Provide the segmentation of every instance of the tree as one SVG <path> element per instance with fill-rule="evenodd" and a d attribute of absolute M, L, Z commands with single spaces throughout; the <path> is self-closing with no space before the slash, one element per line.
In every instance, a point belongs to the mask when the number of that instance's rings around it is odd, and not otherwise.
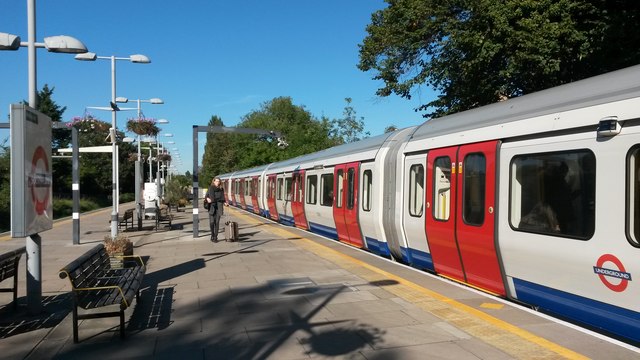
<path fill-rule="evenodd" d="M 280 149 L 273 143 L 273 139 L 251 135 L 234 135 L 234 147 L 243 150 L 238 152 L 238 161 L 234 169 L 248 168 L 295 157 L 324 149 L 338 144 L 336 140 L 330 137 L 331 123 L 328 119 L 324 118 L 317 120 L 302 106 L 294 105 L 290 97 L 278 97 L 262 104 L 261 108 L 246 115 L 237 127 L 254 128 L 276 131 L 282 133 L 289 145 L 286 149 Z"/>
<path fill-rule="evenodd" d="M 441 94 L 436 99 L 419 107 L 418 111 L 431 111 L 423 116 L 439 116 L 488 104 L 636 64 L 640 61 L 640 32 L 635 31 L 640 24 L 640 3 L 619 0 L 607 1 L 564 0 L 447 1 L 425 0 L 387 0 L 389 6 L 372 14 L 371 22 L 367 27 L 368 34 L 360 45 L 360 60 L 358 66 L 362 71 L 374 71 L 374 79 L 383 81 L 384 85 L 376 93 L 382 97 L 394 93 L 407 99 L 422 85 L 430 85 Z"/>
<path fill-rule="evenodd" d="M 204 188 L 208 187 L 213 177 L 230 171 L 234 166 L 237 161 L 236 156 L 237 147 L 232 146 L 232 139 L 228 134 L 222 133 L 215 134 L 213 133 L 207 133 L 203 157 L 202 167 L 199 173 L 199 185 Z M 212 116 L 207 126 L 224 126 L 222 119 L 217 116 Z"/>
<path fill-rule="evenodd" d="M 345 98 L 346 104 L 343 113 L 344 118 L 336 119 L 331 122 L 332 125 L 331 136 L 337 139 L 341 143 L 349 143 L 357 141 L 370 136 L 370 133 L 364 131 L 364 118 L 357 119 L 355 109 L 351 106 L 352 100 L 350 97 Z"/>
<path fill-rule="evenodd" d="M 61 160 L 55 159 L 52 165 L 52 192 L 57 196 L 70 197 L 71 193 L 72 171 L 70 161 Z M 37 110 L 51 118 L 52 122 L 61 122 L 66 108 L 58 105 L 53 99 L 54 87 L 49 88 L 48 84 L 44 84 L 43 89 L 36 94 L 37 102 Z M 67 148 L 71 140 L 71 132 L 66 129 L 52 129 L 52 148 Z"/>
<path fill-rule="evenodd" d="M 107 205 L 111 204 L 112 184 L 111 153 L 83 153 L 80 159 L 80 177 L 81 193 L 89 195 L 102 205 Z M 80 147 L 104 146 L 109 144 L 109 131 L 111 124 L 103 121 L 88 113 L 81 117 L 74 117 L 69 124 L 78 128 L 78 142 Z M 132 144 L 119 142 L 119 178 L 121 193 L 133 192 L 135 184 L 135 169 L 134 162 L 129 160 L 130 155 L 138 152 Z M 124 133 L 117 131 L 115 136 L 119 139 L 124 138 Z"/>
<path fill-rule="evenodd" d="M 388 133 L 398 130 L 398 127 L 392 124 L 392 125 L 387 126 L 384 131 L 384 133 Z"/>

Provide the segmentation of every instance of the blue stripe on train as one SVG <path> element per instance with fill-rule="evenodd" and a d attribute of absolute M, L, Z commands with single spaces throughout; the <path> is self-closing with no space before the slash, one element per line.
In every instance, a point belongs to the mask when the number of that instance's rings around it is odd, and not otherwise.
<path fill-rule="evenodd" d="M 583 323 L 635 341 L 640 341 L 640 313 L 598 301 L 543 286 L 520 279 L 514 278 L 513 280 L 518 300 L 541 308 L 560 317 L 567 317 Z"/>
<path fill-rule="evenodd" d="M 316 223 L 310 222 L 309 221 L 310 231 L 334 240 L 338 240 L 337 232 L 335 228 Z"/>
<path fill-rule="evenodd" d="M 366 244 L 368 249 L 372 252 L 382 256 L 389 257 L 390 255 L 390 251 L 387 243 L 379 241 L 376 239 L 368 237 L 365 237 Z"/>
<path fill-rule="evenodd" d="M 408 248 L 407 251 L 408 263 L 413 267 L 426 270 L 435 271 L 435 270 L 431 254 L 426 252 L 410 248 Z"/>
<path fill-rule="evenodd" d="M 291 216 L 280 214 L 279 215 L 279 221 L 284 225 L 290 226 L 294 226 L 294 218 Z"/>

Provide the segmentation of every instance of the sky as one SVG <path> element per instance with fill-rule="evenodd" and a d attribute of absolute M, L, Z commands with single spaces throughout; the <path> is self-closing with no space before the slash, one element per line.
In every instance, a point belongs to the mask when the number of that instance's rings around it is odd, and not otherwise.
<path fill-rule="evenodd" d="M 219 116 L 226 126 L 236 126 L 247 113 L 260 109 L 262 104 L 280 96 L 291 97 L 295 105 L 304 106 L 316 119 L 324 116 L 333 119 L 342 117 L 348 96 L 358 118 L 363 118 L 366 130 L 373 136 L 381 134 L 390 124 L 402 128 L 421 124 L 426 120 L 414 109 L 436 97 L 431 90 L 417 90 L 410 101 L 394 95 L 382 98 L 374 93 L 384 84 L 373 78 L 375 74 L 357 69 L 359 44 L 363 41 L 372 13 L 387 6 L 383 0 L 330 0 L 316 1 L 272 0 L 191 0 L 177 1 L 135 0 L 88 1 L 84 0 L 58 0 L 54 1 L 36 1 L 36 41 L 41 42 L 47 36 L 68 35 L 81 40 L 89 50 L 100 56 L 128 57 L 134 54 L 143 54 L 151 59 L 151 64 L 137 64 L 124 60 L 116 62 L 116 96 L 131 99 L 162 98 L 164 105 L 142 104 L 142 112 L 146 118 L 167 119 L 169 123 L 161 126 L 160 138 L 171 151 L 180 157 L 177 172 L 193 171 L 193 125 L 206 125 L 213 115 Z M 40 91 L 45 84 L 55 88 L 52 99 L 66 110 L 63 115 L 64 122 L 88 113 L 106 122 L 111 122 L 111 112 L 87 109 L 93 106 L 108 106 L 111 96 L 111 65 L 109 59 L 89 62 L 75 60 L 73 55 L 49 53 L 44 49 L 37 49 L 37 87 Z M 0 105 L 9 113 L 9 105 L 28 99 L 28 50 L 22 46 L 18 51 L 0 51 Z M 0 32 L 15 34 L 27 41 L 27 0 L 3 0 L 3 9 L 0 13 Z M 127 118 L 136 117 L 135 111 L 118 112 L 117 127 L 124 131 Z M 201 161 L 206 134 L 199 134 L 199 165 Z M 8 130 L 0 130 L 0 140 L 8 138 Z M 134 102 L 120 107 L 136 107 Z"/>

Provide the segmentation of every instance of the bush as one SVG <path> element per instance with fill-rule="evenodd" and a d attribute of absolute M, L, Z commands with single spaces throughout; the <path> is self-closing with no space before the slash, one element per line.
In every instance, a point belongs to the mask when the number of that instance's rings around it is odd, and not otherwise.
<path fill-rule="evenodd" d="M 53 215 L 55 219 L 71 216 L 73 211 L 73 200 L 64 198 L 54 198 L 53 203 Z M 91 211 L 99 208 L 100 206 L 94 201 L 90 199 L 80 199 L 80 213 Z"/>
<path fill-rule="evenodd" d="M 133 193 L 123 193 L 119 195 L 119 202 L 122 203 L 132 202 L 135 201 L 135 194 Z"/>

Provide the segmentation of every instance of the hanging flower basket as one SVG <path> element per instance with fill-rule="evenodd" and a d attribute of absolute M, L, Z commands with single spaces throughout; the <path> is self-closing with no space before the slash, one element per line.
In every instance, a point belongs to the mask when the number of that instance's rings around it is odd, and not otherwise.
<path fill-rule="evenodd" d="M 73 119 L 65 124 L 68 128 L 75 127 L 80 132 L 101 132 L 108 131 L 109 127 L 109 124 L 105 123 L 89 114 L 85 113 L 82 117 L 77 116 L 72 118 Z"/>
<path fill-rule="evenodd" d="M 142 118 L 133 118 L 128 120 L 126 126 L 127 130 L 132 132 L 138 135 L 142 135 L 155 136 L 159 133 L 160 129 L 156 125 L 154 119 Z"/>
<path fill-rule="evenodd" d="M 144 154 L 141 154 L 141 159 L 138 159 L 138 154 L 136 153 L 131 153 L 128 158 L 130 160 L 128 161 L 134 162 L 138 160 L 142 161 L 140 162 L 145 162 L 148 156 Z"/>
<path fill-rule="evenodd" d="M 159 161 L 166 162 L 170 162 L 171 160 L 171 155 L 169 154 L 160 154 L 158 157 Z"/>

